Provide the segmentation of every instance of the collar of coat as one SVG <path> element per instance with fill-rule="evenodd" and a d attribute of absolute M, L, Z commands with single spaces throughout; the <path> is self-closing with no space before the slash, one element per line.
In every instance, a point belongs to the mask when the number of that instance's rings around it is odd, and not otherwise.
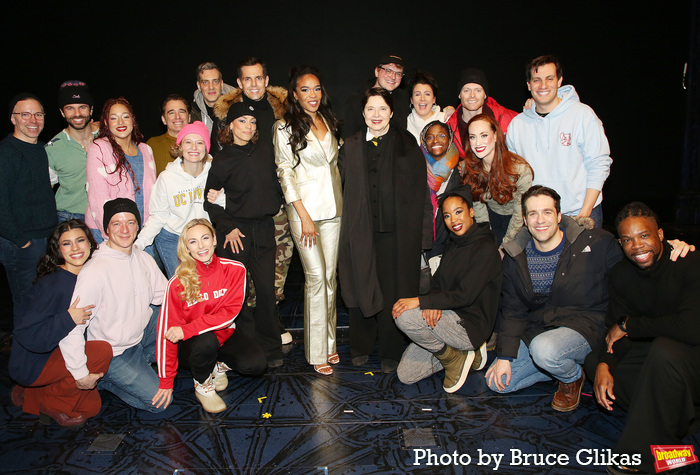
<path fill-rule="evenodd" d="M 276 86 L 268 86 L 266 89 L 266 98 L 273 110 L 276 121 L 282 118 L 285 111 L 287 95 L 287 91 L 285 88 Z M 242 102 L 243 98 L 243 93 L 241 88 L 235 88 L 230 91 L 222 95 L 217 101 L 214 106 L 214 113 L 220 120 L 225 121 L 229 109 L 232 104 L 238 102 Z"/>
<path fill-rule="evenodd" d="M 592 218 L 586 217 L 576 219 L 562 214 L 562 218 L 560 225 L 564 231 L 566 240 L 573 243 L 584 230 L 595 228 L 595 223 Z M 513 240 L 503 245 L 503 250 L 513 258 L 523 252 L 532 236 L 526 226 L 523 226 Z"/>

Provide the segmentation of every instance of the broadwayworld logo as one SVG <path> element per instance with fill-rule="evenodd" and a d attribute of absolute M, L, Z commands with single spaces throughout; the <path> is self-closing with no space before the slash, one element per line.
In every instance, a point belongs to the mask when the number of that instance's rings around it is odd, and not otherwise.
<path fill-rule="evenodd" d="M 691 445 L 676 446 L 664 445 L 651 445 L 650 448 L 654 459 L 655 467 L 657 473 L 676 468 L 692 464 L 698 462 L 698 458 L 694 452 L 694 447 Z"/>

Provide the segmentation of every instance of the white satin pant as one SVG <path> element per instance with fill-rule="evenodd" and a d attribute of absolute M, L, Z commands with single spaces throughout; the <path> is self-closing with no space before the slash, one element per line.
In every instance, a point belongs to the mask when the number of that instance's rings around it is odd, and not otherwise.
<path fill-rule="evenodd" d="M 328 363 L 328 355 L 336 353 L 336 292 L 337 286 L 336 275 L 341 217 L 337 217 L 329 220 L 314 221 L 316 228 L 316 245 L 309 247 L 303 246 L 300 241 L 302 234 L 301 221 L 289 220 L 291 232 L 305 272 L 304 327 L 305 356 L 309 363 L 315 365 Z"/>

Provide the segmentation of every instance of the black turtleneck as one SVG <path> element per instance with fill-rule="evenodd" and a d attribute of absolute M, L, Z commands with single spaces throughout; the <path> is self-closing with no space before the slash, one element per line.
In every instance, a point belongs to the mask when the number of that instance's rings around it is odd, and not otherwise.
<path fill-rule="evenodd" d="M 615 343 L 612 354 L 607 353 L 603 347 L 600 354 L 600 362 L 606 362 L 612 371 L 625 354 L 632 341 L 640 339 L 650 339 L 661 336 L 692 345 L 700 345 L 700 255 L 697 251 L 689 253 L 685 258 L 678 258 L 675 263 L 670 260 L 671 246 L 664 240 L 662 256 L 648 269 L 641 269 L 626 257 L 613 268 L 609 277 L 610 295 L 607 319 L 608 327 L 615 326 L 624 315 L 628 317 L 626 325 L 629 338 L 623 338 Z"/>
<path fill-rule="evenodd" d="M 243 94 L 242 101 L 246 104 L 252 105 L 255 109 L 257 121 L 257 127 L 260 139 L 259 140 L 272 144 L 272 129 L 276 120 L 275 118 L 273 109 L 267 99 L 267 93 L 265 93 L 261 99 L 256 101 L 249 98 Z"/>

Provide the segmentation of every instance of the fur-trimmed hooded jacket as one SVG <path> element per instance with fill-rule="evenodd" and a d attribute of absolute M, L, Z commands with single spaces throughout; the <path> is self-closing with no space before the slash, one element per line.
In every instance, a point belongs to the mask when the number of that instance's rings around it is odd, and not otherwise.
<path fill-rule="evenodd" d="M 605 329 L 605 316 L 608 303 L 608 277 L 611 269 L 622 257 L 620 246 L 611 233 L 592 227 L 592 220 L 588 219 L 580 226 L 572 217 L 562 216 L 560 226 L 563 230 L 565 242 L 548 295 L 534 294 L 525 249 L 532 238 L 527 228 L 523 227 L 513 240 L 503 245 L 503 279 L 501 303 L 502 313 L 499 317 L 497 353 L 499 357 L 517 357 L 520 338 L 528 345 L 533 338 L 544 331 L 559 327 L 571 328 L 583 336 L 593 349 L 601 342 Z"/>
<path fill-rule="evenodd" d="M 214 113 L 223 125 L 226 121 L 227 114 L 229 109 L 233 103 L 246 101 L 255 107 L 257 118 L 257 127 L 260 139 L 272 143 L 272 132 L 274 123 L 283 117 L 286 108 L 287 92 L 286 88 L 275 86 L 268 86 L 264 97 L 269 105 L 268 107 L 258 101 L 254 101 L 243 95 L 243 91 L 239 88 L 235 88 L 224 94 L 218 99 L 214 106 Z"/>

